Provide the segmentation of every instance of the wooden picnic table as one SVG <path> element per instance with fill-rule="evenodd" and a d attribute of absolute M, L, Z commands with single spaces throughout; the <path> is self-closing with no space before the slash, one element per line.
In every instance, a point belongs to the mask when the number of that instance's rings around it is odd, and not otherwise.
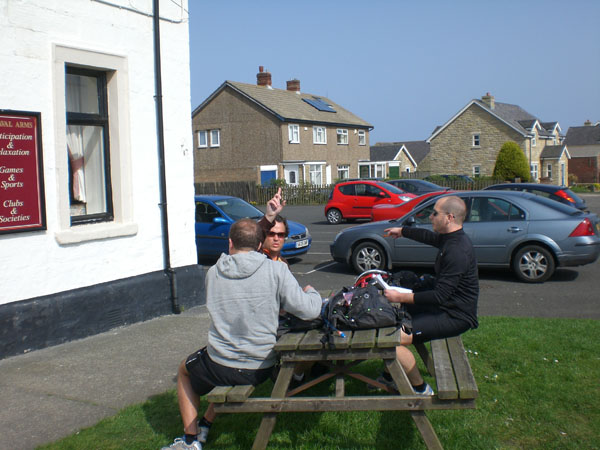
<path fill-rule="evenodd" d="M 475 408 L 475 402 L 478 392 L 460 337 L 431 341 L 430 350 L 424 345 L 415 346 L 431 375 L 436 378 L 435 396 L 424 396 L 415 394 L 403 369 L 396 359 L 395 347 L 400 344 L 400 331 L 395 328 L 377 329 L 345 332 L 345 337 L 335 336 L 333 340 L 334 348 L 323 342 L 323 331 L 319 330 L 285 334 L 276 342 L 275 350 L 280 354 L 281 366 L 270 397 L 249 397 L 253 390 L 253 386 L 217 387 L 207 395 L 207 401 L 214 403 L 216 413 L 230 413 L 255 412 L 264 414 L 252 448 L 257 450 L 266 448 L 279 413 L 290 412 L 360 411 L 370 410 L 381 411 L 405 410 L 409 412 L 428 448 L 441 449 L 441 444 L 426 414 L 427 409 L 456 409 Z M 363 360 L 382 359 L 397 386 L 398 392 L 359 373 L 353 372 L 353 368 Z M 289 390 L 293 372 L 297 364 L 320 361 L 330 366 L 330 371 L 296 388 Z M 347 396 L 345 392 L 345 377 L 351 377 L 389 392 L 384 394 Z M 294 396 L 310 387 L 335 377 L 335 396 Z"/>

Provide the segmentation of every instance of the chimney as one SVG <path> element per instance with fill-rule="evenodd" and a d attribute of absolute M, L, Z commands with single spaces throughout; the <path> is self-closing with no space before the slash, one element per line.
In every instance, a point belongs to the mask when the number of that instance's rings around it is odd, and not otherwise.
<path fill-rule="evenodd" d="M 491 110 L 495 108 L 495 101 L 494 96 L 492 96 L 489 92 L 485 94 L 487 95 L 482 96 L 482 102 L 489 106 Z"/>
<path fill-rule="evenodd" d="M 589 119 L 584 122 L 584 126 L 591 126 L 592 124 L 592 123 Z"/>
<path fill-rule="evenodd" d="M 289 91 L 293 91 L 299 93 L 300 91 L 300 80 L 294 79 L 287 81 L 287 90 Z"/>
<path fill-rule="evenodd" d="M 272 82 L 271 79 L 271 73 L 267 71 L 264 71 L 264 67 L 263 66 L 259 66 L 259 72 L 257 75 L 257 85 L 262 86 L 266 86 L 270 87 Z"/>

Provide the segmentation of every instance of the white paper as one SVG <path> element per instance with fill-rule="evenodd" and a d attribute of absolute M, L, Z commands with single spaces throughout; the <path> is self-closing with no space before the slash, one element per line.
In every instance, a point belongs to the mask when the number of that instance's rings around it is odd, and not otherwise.
<path fill-rule="evenodd" d="M 386 281 L 382 278 L 380 274 L 378 274 L 372 277 L 375 279 L 378 285 L 383 289 L 388 289 L 403 293 L 413 293 L 412 289 L 405 288 L 401 287 L 393 286 L 388 285 Z"/>

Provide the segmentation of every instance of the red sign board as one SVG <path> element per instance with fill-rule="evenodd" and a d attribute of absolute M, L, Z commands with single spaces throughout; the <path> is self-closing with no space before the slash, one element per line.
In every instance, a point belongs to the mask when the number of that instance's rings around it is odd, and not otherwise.
<path fill-rule="evenodd" d="M 0 110 L 0 233 L 20 232 L 46 229 L 44 194 L 40 113 L 4 110 Z"/>

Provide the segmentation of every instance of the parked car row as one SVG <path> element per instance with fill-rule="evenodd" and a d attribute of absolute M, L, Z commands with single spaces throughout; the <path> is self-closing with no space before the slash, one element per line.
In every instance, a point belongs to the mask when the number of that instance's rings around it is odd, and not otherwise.
<path fill-rule="evenodd" d="M 557 266 L 576 266 L 595 262 L 600 254 L 600 220 L 597 216 L 532 193 L 494 190 L 455 192 L 441 195 L 457 195 L 465 201 L 468 213 L 463 228 L 473 241 L 479 267 L 511 268 L 520 280 L 527 282 L 542 282 L 551 277 Z M 400 226 L 413 226 L 431 229 L 430 215 L 439 196 L 433 196 L 417 204 L 414 209 L 394 219 L 369 223 L 344 229 L 338 233 L 329 249 L 334 260 L 352 266 L 357 273 L 373 269 L 391 270 L 392 266 L 433 266 L 438 249 L 404 238 L 395 239 L 383 237 L 385 228 Z"/>

